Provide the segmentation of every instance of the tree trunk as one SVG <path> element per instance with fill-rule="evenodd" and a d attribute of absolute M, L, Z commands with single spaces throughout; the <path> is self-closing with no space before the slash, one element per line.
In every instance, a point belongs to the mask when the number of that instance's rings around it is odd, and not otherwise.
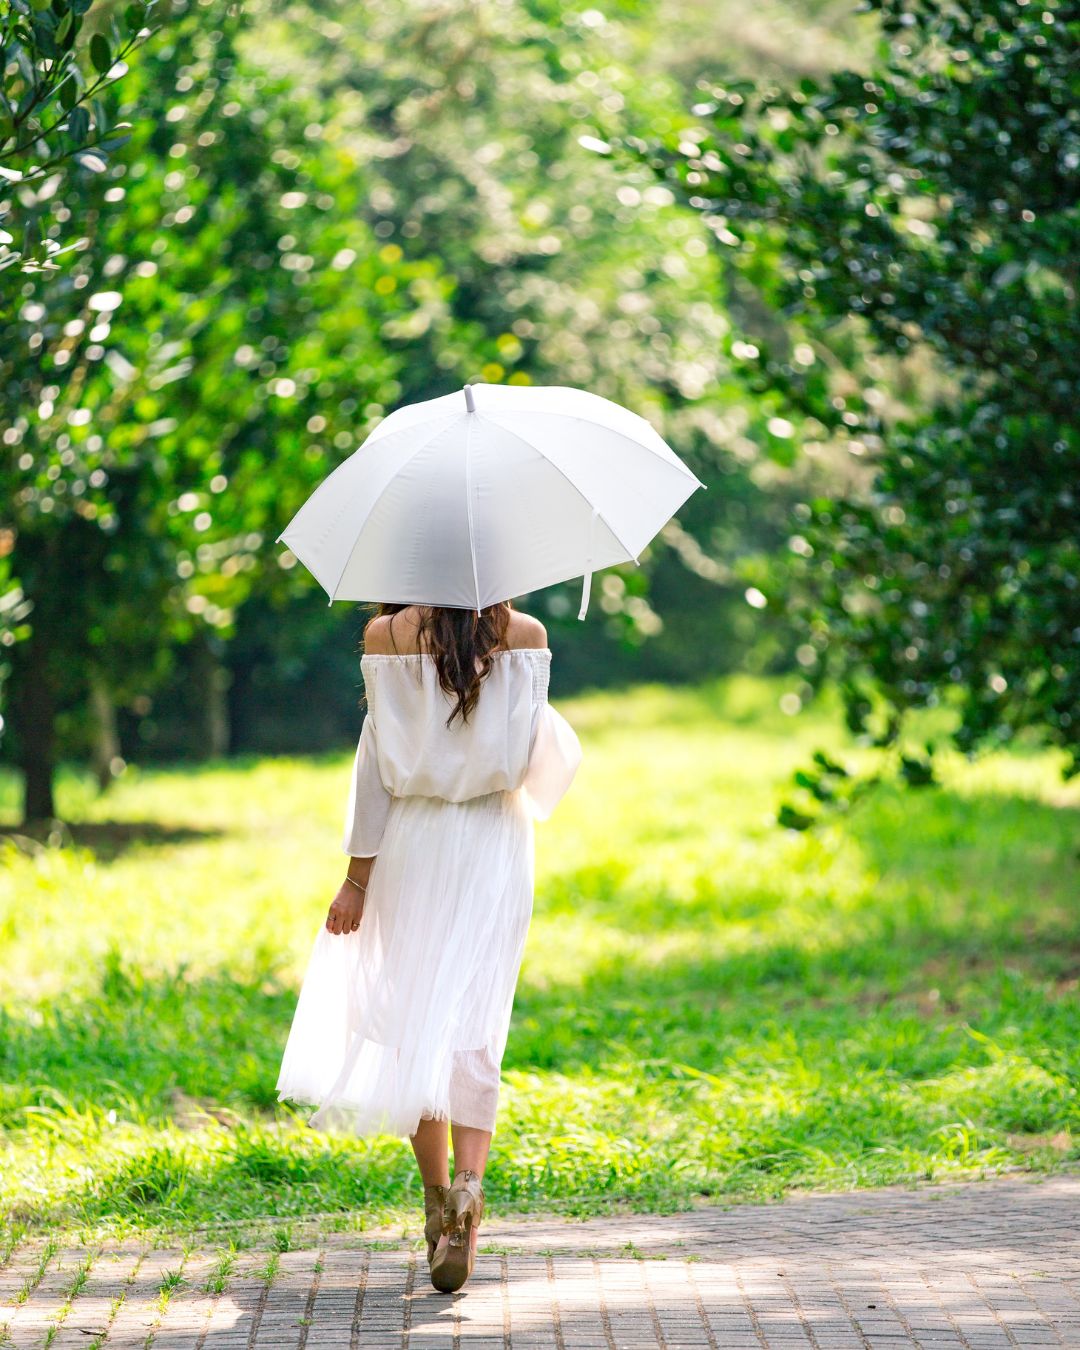
<path fill-rule="evenodd" d="M 95 726 L 95 737 L 93 751 L 93 766 L 99 790 L 103 791 L 114 781 L 117 764 L 121 757 L 121 750 L 117 726 L 115 706 L 111 691 L 99 672 L 91 670 L 89 679 L 90 685 L 89 699 Z"/>
<path fill-rule="evenodd" d="M 200 757 L 215 758 L 226 755 L 229 751 L 230 731 L 227 692 L 230 676 L 228 669 L 221 662 L 216 648 L 218 644 L 206 631 L 199 631 L 192 642 L 192 678 L 197 692 L 201 726 L 196 739 Z"/>
<path fill-rule="evenodd" d="M 43 641 L 36 629 L 20 647 L 17 664 L 13 674 L 13 705 L 19 744 L 19 765 L 24 777 L 23 829 L 35 822 L 50 821 L 55 818 L 53 787 L 55 740 L 55 706 Z"/>

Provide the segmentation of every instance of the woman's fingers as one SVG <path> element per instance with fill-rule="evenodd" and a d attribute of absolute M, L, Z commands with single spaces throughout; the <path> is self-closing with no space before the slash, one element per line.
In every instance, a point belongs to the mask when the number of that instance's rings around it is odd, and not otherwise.
<path fill-rule="evenodd" d="M 344 902 L 335 899 L 329 910 L 326 925 L 328 931 L 336 935 L 358 931 L 363 913 L 363 900 L 357 904 L 350 899 Z"/>

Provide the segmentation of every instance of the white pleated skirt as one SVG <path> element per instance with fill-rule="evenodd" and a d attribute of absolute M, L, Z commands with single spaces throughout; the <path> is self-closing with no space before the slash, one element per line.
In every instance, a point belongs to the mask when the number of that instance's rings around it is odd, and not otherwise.
<path fill-rule="evenodd" d="M 360 1135 L 411 1135 L 426 1117 L 494 1131 L 502 1061 L 519 970 L 532 911 L 534 876 L 534 825 L 521 787 L 454 802 L 419 795 L 393 798 L 379 852 L 371 870 L 363 916 L 358 931 L 334 936 L 320 922 L 277 1079 L 278 1097 L 316 1106 L 310 1126 Z"/>

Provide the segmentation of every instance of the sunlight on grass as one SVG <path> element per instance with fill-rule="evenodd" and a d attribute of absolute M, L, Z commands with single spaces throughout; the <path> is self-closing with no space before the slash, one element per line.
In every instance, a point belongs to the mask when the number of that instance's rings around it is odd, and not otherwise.
<path fill-rule="evenodd" d="M 998 755 L 973 765 L 946 755 L 941 788 L 879 791 L 844 818 L 804 836 L 776 829 L 772 816 L 791 773 L 815 747 L 844 745 L 830 701 L 793 719 L 777 712 L 778 683 L 738 677 L 691 689 L 653 687 L 556 701 L 582 735 L 586 758 L 569 796 L 537 833 L 537 901 L 505 1060 L 503 1103 L 485 1187 L 493 1207 L 597 1213 L 619 1202 L 661 1210 L 707 1197 L 771 1197 L 797 1186 L 866 1186 L 913 1178 L 974 1175 L 1017 1164 L 1047 1169 L 1078 1155 L 1077 785 L 1063 785 L 1052 753 Z M 320 1213 L 342 1226 L 367 1226 L 420 1203 L 409 1145 L 391 1138 L 359 1142 L 307 1130 L 304 1111 L 278 1105 L 273 1087 L 300 976 L 344 864 L 339 841 L 352 748 L 337 755 L 131 771 L 101 800 L 80 777 L 62 777 L 59 809 L 76 823 L 75 846 L 27 855 L 5 844 L 0 885 L 0 1199 L 11 1226 L 97 1236 L 143 1229 L 174 1236 L 272 1214 L 279 1221 Z M 841 753 L 853 765 L 867 755 L 849 744 Z"/>

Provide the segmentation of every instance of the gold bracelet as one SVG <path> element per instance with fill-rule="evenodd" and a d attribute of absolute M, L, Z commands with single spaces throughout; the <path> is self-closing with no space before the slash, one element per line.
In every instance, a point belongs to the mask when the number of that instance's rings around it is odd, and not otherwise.
<path fill-rule="evenodd" d="M 362 891 L 366 892 L 367 886 L 361 886 L 360 883 L 347 874 L 345 880 L 349 882 Z"/>

